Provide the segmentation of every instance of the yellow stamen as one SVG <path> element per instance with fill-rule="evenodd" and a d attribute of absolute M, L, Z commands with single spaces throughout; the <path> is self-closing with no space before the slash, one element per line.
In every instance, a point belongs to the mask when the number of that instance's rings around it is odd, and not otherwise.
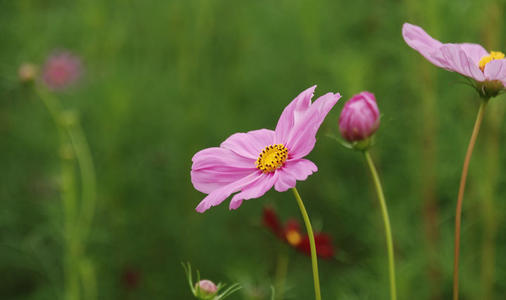
<path fill-rule="evenodd" d="M 295 246 L 299 245 L 302 240 L 302 238 L 299 232 L 295 230 L 289 230 L 286 234 L 286 238 L 289 244 L 293 246 Z"/>
<path fill-rule="evenodd" d="M 484 71 L 485 65 L 490 62 L 494 60 L 497 60 L 505 58 L 505 54 L 501 52 L 497 51 L 491 51 L 489 55 L 482 57 L 480 61 L 479 62 L 479 68 L 483 71 Z"/>
<path fill-rule="evenodd" d="M 288 149 L 282 144 L 276 144 L 268 146 L 260 153 L 258 158 L 256 162 L 256 167 L 265 173 L 273 172 L 278 168 L 282 167 L 287 158 L 288 154 Z"/>

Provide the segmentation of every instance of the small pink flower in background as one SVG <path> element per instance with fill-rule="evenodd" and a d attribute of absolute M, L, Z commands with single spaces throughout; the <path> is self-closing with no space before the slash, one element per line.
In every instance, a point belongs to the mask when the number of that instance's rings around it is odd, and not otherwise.
<path fill-rule="evenodd" d="M 339 121 L 339 128 L 342 135 L 347 141 L 351 142 L 360 141 L 368 138 L 374 134 L 378 128 L 380 123 L 380 116 L 379 111 L 374 94 L 364 91 L 352 97 L 345 105 L 341 113 Z"/>
<path fill-rule="evenodd" d="M 62 90 L 74 84 L 82 75 L 82 64 L 79 58 L 71 53 L 66 51 L 58 52 L 52 55 L 47 59 L 43 68 L 42 76 L 43 81 L 49 89 L 56 90 Z"/>
<path fill-rule="evenodd" d="M 191 173 L 192 183 L 196 189 L 208 195 L 202 200 L 196 208 L 197 212 L 203 212 L 221 203 L 233 193 L 239 192 L 232 197 L 229 208 L 236 209 L 246 200 L 260 197 L 274 186 L 275 190 L 282 192 L 294 187 L 297 180 L 305 180 L 308 176 L 317 171 L 316 164 L 304 158 L 314 147 L 316 140 L 315 135 L 327 114 L 340 98 L 340 94 L 328 93 L 311 102 L 316 85 L 300 93 L 286 108 L 281 115 L 275 130 L 263 129 L 234 134 L 228 138 L 218 147 L 209 148 L 196 153 L 192 159 L 193 163 Z"/>
<path fill-rule="evenodd" d="M 506 59 L 503 53 L 495 51 L 488 52 L 480 44 L 464 43 L 457 44 L 451 43 L 442 43 L 434 39 L 425 32 L 422 28 L 405 22 L 402 29 L 403 38 L 409 46 L 417 51 L 428 60 L 436 66 L 458 73 L 475 80 L 477 83 L 476 88 L 481 95 L 489 98 L 497 95 L 506 85 Z"/>

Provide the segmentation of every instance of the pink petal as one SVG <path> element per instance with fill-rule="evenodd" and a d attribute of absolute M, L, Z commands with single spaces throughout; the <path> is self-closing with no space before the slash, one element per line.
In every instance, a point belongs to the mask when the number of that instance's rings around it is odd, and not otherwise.
<path fill-rule="evenodd" d="M 215 147 L 211 147 L 200 151 L 195 154 L 192 159 L 193 163 L 192 170 L 195 170 L 219 166 L 229 166 L 239 168 L 255 168 L 255 160 L 253 159 L 243 157 L 228 149 Z"/>
<path fill-rule="evenodd" d="M 278 174 L 278 176 L 277 180 L 275 184 L 275 190 L 279 192 L 283 192 L 291 188 L 295 187 L 296 183 L 296 178 L 285 168 L 283 168 L 276 171 L 276 174 Z"/>
<path fill-rule="evenodd" d="M 310 175 L 318 170 L 317 166 L 311 161 L 306 159 L 298 159 L 294 160 L 291 160 L 286 162 L 284 168 L 283 166 L 284 171 L 292 175 L 296 180 L 301 181 L 306 180 L 309 175 Z"/>
<path fill-rule="evenodd" d="M 316 142 L 316 134 L 323 121 L 328 113 L 341 97 L 339 93 L 335 94 L 331 93 L 327 93 L 316 100 L 306 111 L 302 112 L 297 123 L 289 130 L 288 139 L 285 144 L 289 150 L 290 158 L 301 158 L 305 156 L 313 149 Z"/>
<path fill-rule="evenodd" d="M 193 171 L 191 171 L 191 179 L 192 183 L 197 190 L 204 193 L 208 194 L 217 189 L 242 178 L 255 171 L 252 169 L 243 169 L 225 166 L 223 167 L 206 168 Z"/>
<path fill-rule="evenodd" d="M 193 162 L 191 174 L 191 179 L 194 186 L 197 190 L 205 193 L 209 193 L 215 190 L 239 179 L 257 170 L 255 166 L 255 160 L 245 158 L 227 149 L 219 148 L 214 147 L 202 150 L 195 154 L 193 158 Z"/>
<path fill-rule="evenodd" d="M 478 66 L 479 65 L 479 61 L 485 56 L 489 55 L 489 54 L 482 46 L 478 44 L 468 43 L 461 43 L 463 44 L 459 44 L 462 50 L 466 53 L 467 57 L 469 57 L 471 62 L 476 65 Z"/>
<path fill-rule="evenodd" d="M 256 130 L 245 133 L 238 133 L 234 134 L 225 140 L 220 146 L 221 147 L 231 150 L 239 155 L 253 159 L 257 159 L 259 155 L 265 147 L 273 144 L 274 142 L 275 132 L 271 130 L 265 129 L 259 129 L 261 130 Z"/>
<path fill-rule="evenodd" d="M 233 196 L 228 209 L 234 210 L 238 208 L 242 204 L 243 200 L 247 200 L 260 197 L 266 193 L 267 191 L 271 189 L 278 177 L 277 173 L 270 173 L 263 176 L 259 177 L 253 182 L 247 186 L 243 188 L 241 192 Z"/>
<path fill-rule="evenodd" d="M 471 60 L 462 49 L 459 44 L 446 44 L 441 47 L 441 51 L 446 60 L 446 64 L 445 68 L 451 71 L 457 72 L 465 76 L 470 77 L 478 81 L 483 81 L 485 78 L 478 65 L 471 61 Z"/>
<path fill-rule="evenodd" d="M 491 61 L 485 65 L 484 72 L 485 76 L 487 80 L 497 80 L 502 81 L 505 85 L 506 79 L 506 59 L 502 59 L 498 60 L 495 60 Z"/>
<path fill-rule="evenodd" d="M 421 27 L 413 25 L 408 23 L 404 23 L 402 30 L 402 34 L 405 41 L 409 46 L 417 51 L 428 60 L 435 65 L 439 67 L 444 67 L 444 59 L 439 50 L 443 44 L 440 42 L 434 39 L 424 31 Z"/>
<path fill-rule="evenodd" d="M 287 140 L 288 140 L 290 131 L 295 125 L 299 120 L 301 115 L 308 109 L 311 104 L 311 99 L 314 93 L 316 85 L 307 89 L 298 95 L 283 111 L 279 119 L 275 130 L 276 134 L 276 142 L 286 144 Z"/>
<path fill-rule="evenodd" d="M 257 170 L 250 174 L 242 178 L 227 185 L 221 187 L 215 190 L 209 194 L 200 202 L 196 208 L 196 211 L 202 213 L 209 209 L 210 207 L 219 205 L 221 203 L 233 193 L 237 192 L 254 182 L 260 177 L 266 175 L 261 172 Z"/>

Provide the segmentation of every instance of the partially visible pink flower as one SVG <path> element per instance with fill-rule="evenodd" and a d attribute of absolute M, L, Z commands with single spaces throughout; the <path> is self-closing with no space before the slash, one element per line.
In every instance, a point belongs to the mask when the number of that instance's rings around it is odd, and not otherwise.
<path fill-rule="evenodd" d="M 316 134 L 325 117 L 341 96 L 338 94 L 328 93 L 311 102 L 316 85 L 300 93 L 286 108 L 281 115 L 275 130 L 263 129 L 234 134 L 228 138 L 218 147 L 205 149 L 195 154 L 192 160 L 191 180 L 196 189 L 208 195 L 202 200 L 196 208 L 197 212 L 203 212 L 221 203 L 232 194 L 238 192 L 232 198 L 229 208 L 236 209 L 246 200 L 260 197 L 274 186 L 275 190 L 282 192 L 294 187 L 297 180 L 305 180 L 308 176 L 317 171 L 316 164 L 303 158 L 312 151 L 316 141 Z"/>
<path fill-rule="evenodd" d="M 69 87 L 77 81 L 82 74 L 82 66 L 81 59 L 69 52 L 66 51 L 62 52 L 58 52 L 52 55 L 47 59 L 43 69 L 42 78 L 43 76 L 43 81 L 51 90 L 62 90 Z"/>
<path fill-rule="evenodd" d="M 495 51 L 488 52 L 480 44 L 466 43 L 457 44 L 451 43 L 444 44 L 430 37 L 422 28 L 405 22 L 402 29 L 402 34 L 407 44 L 418 52 L 436 66 L 458 73 L 473 79 L 478 83 L 476 87 L 481 94 L 487 97 L 496 96 L 506 85 L 506 60 L 503 53 Z"/>
<path fill-rule="evenodd" d="M 351 142 L 360 141 L 368 138 L 378 129 L 380 122 L 380 116 L 379 111 L 374 94 L 364 91 L 352 97 L 345 105 L 341 113 L 339 121 L 339 128 L 342 135 L 347 141 Z"/>

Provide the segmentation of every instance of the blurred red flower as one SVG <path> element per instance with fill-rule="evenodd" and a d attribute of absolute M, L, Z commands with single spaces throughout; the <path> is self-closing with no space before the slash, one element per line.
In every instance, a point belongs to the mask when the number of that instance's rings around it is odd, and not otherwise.
<path fill-rule="evenodd" d="M 271 230 L 281 241 L 285 242 L 294 248 L 308 256 L 311 256 L 309 239 L 308 235 L 301 232 L 301 225 L 296 219 L 289 219 L 283 226 L 273 208 L 268 207 L 264 207 L 263 214 L 263 224 Z M 331 238 L 328 234 L 322 233 L 315 233 L 314 235 L 316 247 L 316 251 L 319 258 L 328 259 L 333 258 L 336 253 L 332 244 Z"/>

